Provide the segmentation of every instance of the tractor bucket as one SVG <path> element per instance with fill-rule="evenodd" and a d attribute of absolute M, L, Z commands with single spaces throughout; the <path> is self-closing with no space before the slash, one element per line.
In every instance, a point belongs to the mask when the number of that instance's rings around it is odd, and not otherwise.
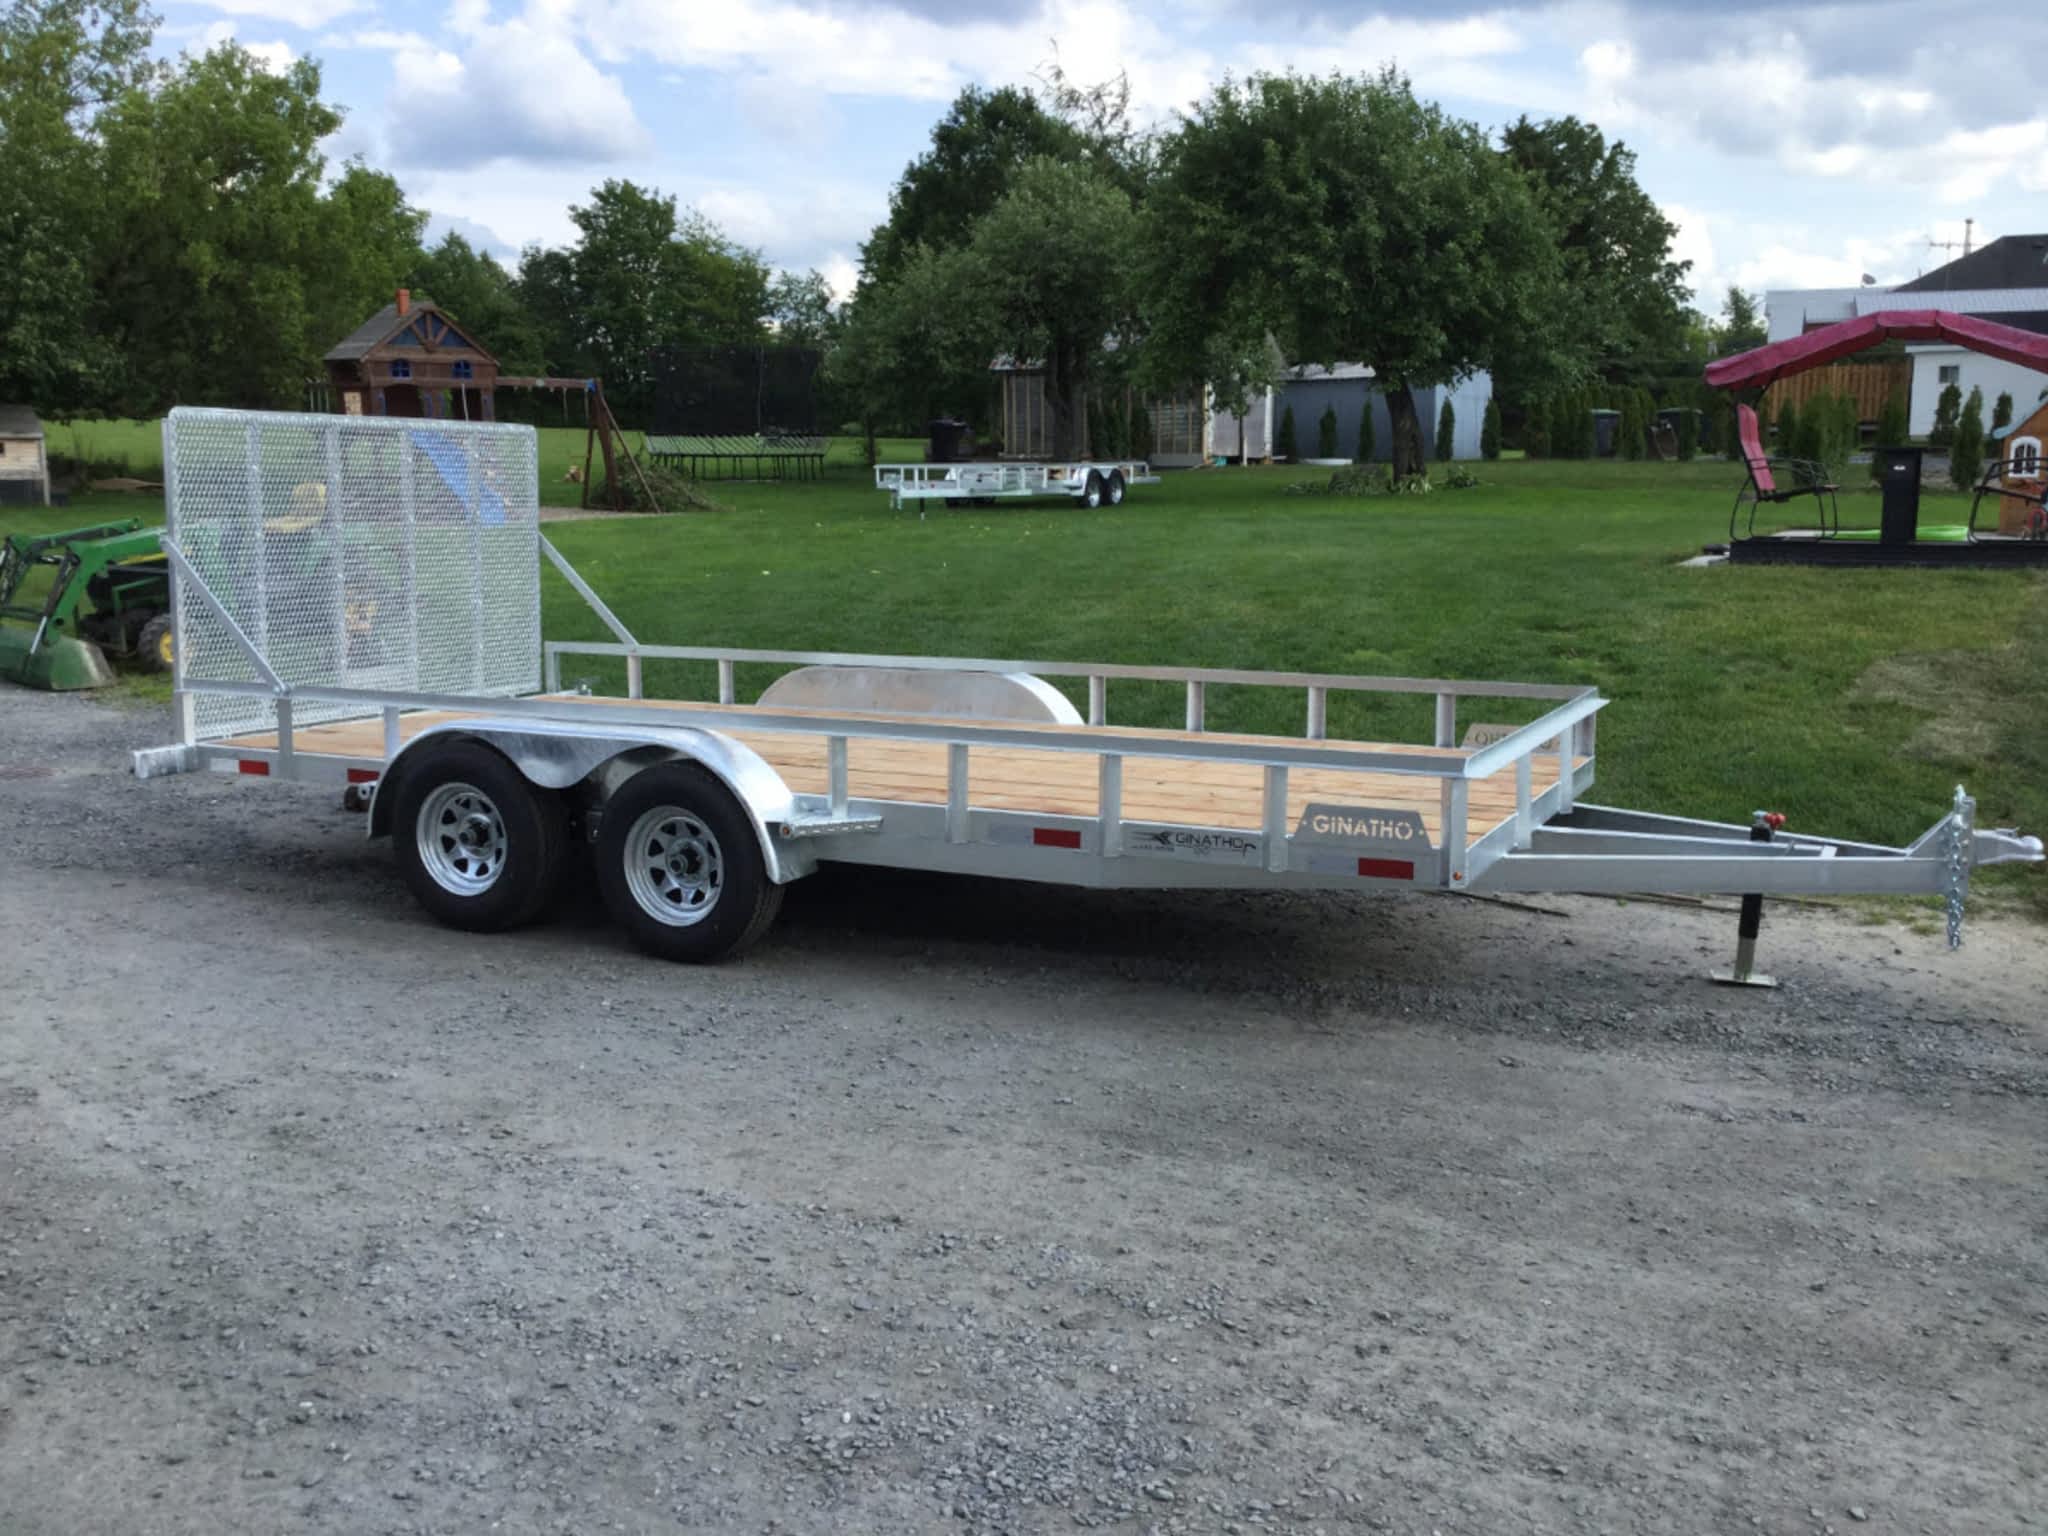
<path fill-rule="evenodd" d="M 10 624 L 0 626 L 0 678 L 35 688 L 58 691 L 102 687 L 114 681 L 114 673 L 98 644 L 66 636 L 45 639 L 37 646 L 35 630 Z"/>

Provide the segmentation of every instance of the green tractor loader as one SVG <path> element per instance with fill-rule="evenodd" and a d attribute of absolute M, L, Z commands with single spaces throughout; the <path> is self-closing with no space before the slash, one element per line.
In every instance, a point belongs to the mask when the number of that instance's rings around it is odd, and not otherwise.
<path fill-rule="evenodd" d="M 0 539 L 0 678 L 49 690 L 93 688 L 114 681 L 107 653 L 136 657 L 149 670 L 169 671 L 174 647 L 167 558 L 161 548 L 162 529 L 129 520 L 39 537 Z"/>

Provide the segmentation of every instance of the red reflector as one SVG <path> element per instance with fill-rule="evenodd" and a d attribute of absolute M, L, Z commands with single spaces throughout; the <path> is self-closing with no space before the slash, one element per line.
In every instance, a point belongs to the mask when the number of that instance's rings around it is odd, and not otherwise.
<path fill-rule="evenodd" d="M 246 775 L 267 776 L 270 772 L 270 764 L 264 760 L 238 759 L 238 771 Z"/>
<path fill-rule="evenodd" d="M 1358 862 L 1358 874 L 1363 877 L 1409 880 L 1414 879 L 1414 866 L 1413 861 L 1369 858 L 1361 858 Z"/>
<path fill-rule="evenodd" d="M 379 771 L 363 769 L 349 769 L 346 773 L 347 783 L 368 783 L 375 782 L 379 777 Z"/>
<path fill-rule="evenodd" d="M 1033 845 L 1078 850 L 1082 847 L 1082 834 L 1078 829 L 1034 828 Z"/>

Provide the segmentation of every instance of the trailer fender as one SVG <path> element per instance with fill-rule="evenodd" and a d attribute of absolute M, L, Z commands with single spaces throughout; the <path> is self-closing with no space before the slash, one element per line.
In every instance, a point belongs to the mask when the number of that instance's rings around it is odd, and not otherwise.
<path fill-rule="evenodd" d="M 778 773 L 752 749 L 723 733 L 691 727 L 582 727 L 566 722 L 536 719 L 484 718 L 445 722 L 418 733 L 393 758 L 375 785 L 368 818 L 368 835 L 373 838 L 390 833 L 393 802 L 408 763 L 423 744 L 454 739 L 479 740 L 504 754 L 530 782 L 559 791 L 595 778 L 606 796 L 640 767 L 656 761 L 679 760 L 696 762 L 715 775 L 733 794 L 752 822 L 771 878 L 780 885 L 812 872 L 816 861 L 807 844 L 778 837 L 778 831 L 796 812 L 794 797 Z"/>

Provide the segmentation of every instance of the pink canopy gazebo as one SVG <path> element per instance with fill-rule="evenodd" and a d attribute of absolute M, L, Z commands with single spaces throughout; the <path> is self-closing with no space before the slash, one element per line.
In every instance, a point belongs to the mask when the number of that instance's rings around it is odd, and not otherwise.
<path fill-rule="evenodd" d="M 1708 363 L 1703 373 L 1707 385 L 1728 390 L 1761 389 L 1777 380 L 1819 367 L 1892 339 L 1913 342 L 1946 342 L 2048 373 L 2048 337 L 1969 315 L 1939 310 L 1896 310 L 1876 312 L 1808 331 L 1802 335 Z"/>
<path fill-rule="evenodd" d="M 1752 534 L 1756 507 L 1810 494 L 1831 504 L 1834 491 L 1811 465 L 1803 482 L 1780 490 L 1752 407 L 1737 406 L 1740 441 L 1749 476 L 1731 515 L 1729 552 L 1737 558 L 1861 564 L 1883 559 L 1917 563 L 2040 561 L 2048 545 L 2030 540 L 1981 541 L 1975 530 L 1976 506 L 1990 483 L 1978 485 L 1963 543 L 1926 545 L 1918 536 L 1919 474 L 1917 451 L 1898 444 L 1881 445 L 1901 474 L 1885 474 L 1883 525 L 1874 546 L 1858 541 L 1869 536 L 1823 525 L 1816 535 L 1799 533 L 1735 538 L 1735 520 L 1745 505 L 1750 506 Z M 1974 316 L 1939 310 L 1890 310 L 1866 314 L 1707 364 L 1703 374 L 1707 385 L 1731 391 L 1761 391 L 1776 381 L 1819 367 L 1890 340 L 1950 343 L 2048 374 L 2048 337 Z"/>

